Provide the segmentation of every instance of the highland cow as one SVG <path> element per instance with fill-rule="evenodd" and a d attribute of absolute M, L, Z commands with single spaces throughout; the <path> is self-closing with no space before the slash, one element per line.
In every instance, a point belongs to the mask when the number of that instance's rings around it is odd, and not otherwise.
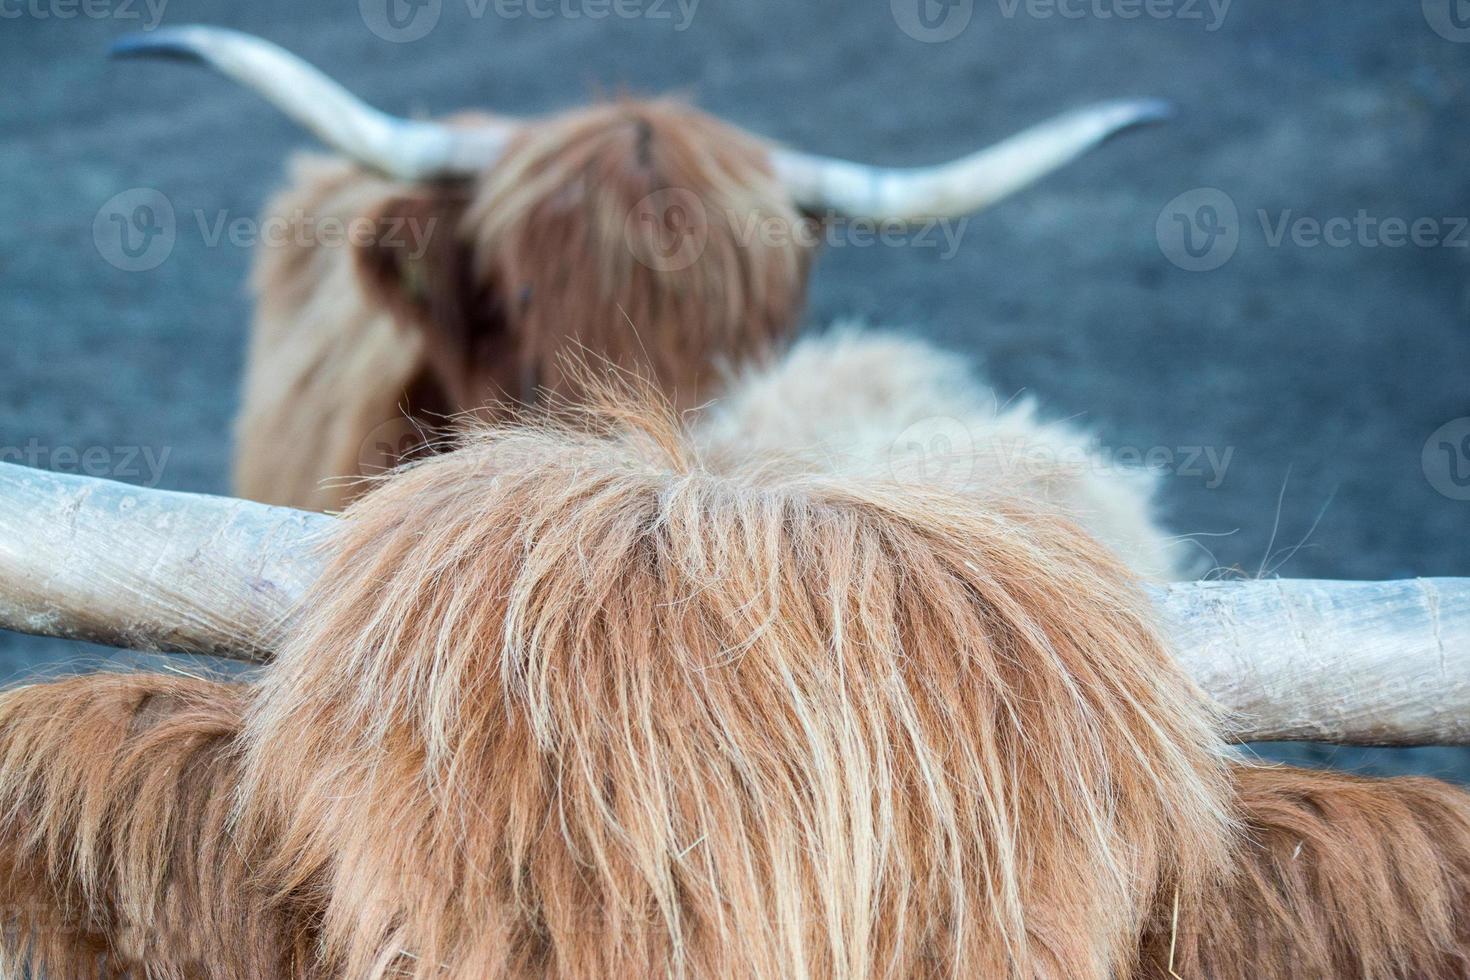
<path fill-rule="evenodd" d="M 582 394 L 561 368 L 566 354 L 582 352 L 648 375 L 681 407 L 697 405 L 716 393 L 722 368 L 759 359 L 795 330 L 821 223 L 847 220 L 898 223 L 968 214 L 1012 193 L 1125 128 L 1158 119 L 1166 109 L 1154 100 L 1107 103 L 1057 118 L 1000 144 L 941 166 L 897 171 L 787 151 L 678 102 L 621 100 L 526 122 L 476 114 L 441 124 L 394 119 L 371 109 L 303 62 L 264 41 L 217 28 L 187 27 L 128 37 L 116 47 L 121 54 L 199 59 L 257 90 L 343 155 L 297 161 L 288 187 L 267 209 L 272 217 L 305 226 L 331 221 L 355 230 L 353 248 L 325 247 L 304 227 L 284 245 L 259 250 L 253 277 L 257 308 L 236 435 L 235 488 L 252 499 L 312 508 L 337 509 L 362 487 L 353 477 L 380 472 L 437 438 L 452 416 L 533 403 L 549 392 L 574 401 Z"/>
<path fill-rule="evenodd" d="M 431 978 L 661 976 L 1150 978 L 1463 977 L 1470 968 L 1470 796 L 1428 780 L 1370 780 L 1256 765 L 1230 757 L 1219 712 L 1172 659 L 1134 574 L 1083 528 L 1097 491 L 1050 489 L 986 456 L 1006 414 L 976 411 L 986 398 L 939 356 L 892 341 L 839 338 L 791 356 L 827 356 L 835 389 L 816 393 L 799 371 L 754 373 L 690 427 L 652 396 L 612 399 L 573 419 L 479 428 L 454 449 L 382 479 L 330 526 L 326 567 L 255 680 L 239 685 L 173 676 L 99 674 L 0 694 L 0 939 L 13 969 L 25 963 L 54 977 Z M 888 457 L 886 396 L 920 387 L 911 411 L 943 410 L 975 433 L 967 475 Z M 893 364 L 866 402 L 849 388 L 854 368 Z"/>

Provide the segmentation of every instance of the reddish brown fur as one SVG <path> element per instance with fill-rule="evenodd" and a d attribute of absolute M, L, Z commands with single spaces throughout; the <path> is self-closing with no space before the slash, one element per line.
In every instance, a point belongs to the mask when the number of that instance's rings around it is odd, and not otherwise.
<path fill-rule="evenodd" d="M 428 390 L 422 335 L 400 324 L 364 293 L 349 253 L 306 241 L 259 250 L 254 283 L 259 302 L 249 347 L 241 410 L 236 420 L 235 485 L 239 494 L 266 502 L 332 510 L 342 505 L 350 489 L 332 481 L 371 469 L 382 470 L 412 446 L 413 428 L 384 424 L 420 407 L 421 398 L 406 397 L 405 392 Z M 269 211 L 314 220 L 347 220 L 366 213 L 396 191 L 395 186 L 343 162 L 309 157 L 296 163 L 293 188 L 275 200 Z"/>
<path fill-rule="evenodd" d="M 239 730 L 247 688 L 182 677 L 100 674 L 20 689 L 0 697 L 0 812 L 3 819 L 0 852 L 0 972 L 18 976 L 26 959 L 45 967 L 47 980 L 95 980 L 96 976 L 156 978 L 246 980 L 293 976 L 315 947 L 312 921 L 291 898 L 263 891 L 253 873 L 257 851 L 231 830 L 232 789 L 239 781 Z"/>
<path fill-rule="evenodd" d="M 1169 949 L 1174 948 L 1174 972 L 1183 977 L 1291 980 L 1308 977 L 1372 980 L 1470 977 L 1470 801 L 1462 791 L 1429 779 L 1372 780 L 1333 773 L 1241 764 L 1231 767 L 1243 834 L 1232 874 L 1200 892 L 1181 896 L 1178 922 L 1174 922 L 1172 896 L 1164 895 L 1144 944 L 1145 976 L 1168 977 Z"/>
<path fill-rule="evenodd" d="M 393 477 L 348 510 L 330 568 L 278 659 L 251 688 L 164 677 L 89 677 L 0 695 L 0 930 L 13 957 L 30 950 L 55 978 L 112 975 L 326 978 L 705 976 L 1163 977 L 1172 966 L 1184 978 L 1464 976 L 1470 868 L 1470 797 L 1430 781 L 1377 782 L 1224 762 L 1208 706 L 1168 658 L 1125 571 L 1070 523 L 1033 504 L 739 461 L 712 472 L 664 414 L 625 409 L 600 432 L 504 429 Z"/>
<path fill-rule="evenodd" d="M 583 351 L 650 376 L 682 407 L 710 397 L 718 370 L 762 355 L 793 331 L 802 303 L 811 249 L 792 234 L 803 220 L 771 172 L 764 143 L 687 106 L 672 101 L 620 101 L 526 124 L 502 158 L 474 181 L 415 185 L 393 184 L 343 162 L 305 162 L 267 213 L 302 225 L 302 241 L 261 249 L 254 278 L 258 307 L 237 434 L 236 487 L 240 494 L 274 503 L 336 510 L 358 491 L 351 478 L 380 472 L 445 424 L 445 415 L 536 400 L 547 389 L 576 400 L 582 393 L 560 368 L 566 355 Z M 326 218 L 371 223 L 375 240 L 350 249 L 313 242 L 312 226 Z M 680 238 L 681 213 L 698 232 Z M 757 232 L 762 220 L 781 230 L 779 235 Z"/>
<path fill-rule="evenodd" d="M 326 574 L 308 623 L 274 665 L 247 735 L 256 774 L 245 790 L 267 822 L 287 824 L 278 873 L 332 879 L 324 941 L 349 977 L 388 963 L 410 975 L 499 976 L 1104 976 L 1129 964 L 1155 887 L 1211 872 L 1223 858 L 1220 772 L 1193 696 L 1149 631 L 1121 570 L 1066 523 L 1007 501 L 981 511 L 947 494 L 798 476 L 763 480 L 703 472 L 670 427 L 645 419 L 634 431 L 606 438 L 509 432 L 398 476 L 351 511 L 340 563 Z"/>

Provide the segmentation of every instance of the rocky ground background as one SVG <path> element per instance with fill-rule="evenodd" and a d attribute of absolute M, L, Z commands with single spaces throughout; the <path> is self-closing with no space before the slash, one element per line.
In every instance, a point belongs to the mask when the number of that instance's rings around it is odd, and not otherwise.
<path fill-rule="evenodd" d="M 1169 126 L 1132 134 L 945 236 L 888 245 L 837 234 L 816 268 L 807 320 L 814 330 L 844 317 L 915 332 L 973 356 L 1003 396 L 1036 395 L 1053 415 L 1086 423 L 1120 460 L 1148 454 L 1164 467 L 1163 500 L 1170 526 L 1193 537 L 1207 566 L 1234 573 L 1359 578 L 1470 574 L 1470 246 L 1470 92 L 1470 5 L 1458 0 L 1295 0 L 896 0 L 866 4 L 737 0 L 371 0 L 308 4 L 286 0 L 0 0 L 0 53 L 9 81 L 0 108 L 0 458 L 180 489 L 224 492 L 247 320 L 248 238 L 215 230 L 254 216 L 281 179 L 284 156 L 311 141 L 252 94 L 198 69 L 106 59 L 108 43 L 125 32 L 202 21 L 256 32 L 298 51 L 386 110 L 434 115 L 469 106 L 536 115 L 616 92 L 680 93 L 741 126 L 808 150 L 895 165 L 948 159 L 1071 106 L 1115 96 L 1165 96 L 1180 107 Z M 1265 747 L 1266 753 L 1373 772 L 1425 772 L 1470 782 L 1470 754 L 1459 750 L 1365 751 Z M 164 258 L 148 270 L 120 252 L 110 215 L 140 198 L 165 200 L 177 219 Z M 0 634 L 0 681 L 11 682 L 102 662 L 106 650 Z"/>

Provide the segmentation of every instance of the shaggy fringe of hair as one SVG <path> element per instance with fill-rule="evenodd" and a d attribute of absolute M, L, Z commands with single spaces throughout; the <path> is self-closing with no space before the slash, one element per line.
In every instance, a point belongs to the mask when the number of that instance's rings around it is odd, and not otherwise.
<path fill-rule="evenodd" d="M 1226 762 L 1207 704 L 1166 655 L 1128 572 L 1066 518 L 1042 506 L 751 458 L 707 462 L 668 411 L 624 402 L 576 426 L 486 429 L 458 449 L 389 477 L 348 511 L 334 543 L 335 557 L 278 660 L 250 687 L 172 677 L 97 675 L 0 694 L 0 935 L 12 969 L 25 962 L 52 977 L 279 978 L 718 976 L 1070 977 L 1450 977 L 1464 974 L 1470 870 L 1470 797 L 1430 781 L 1373 781 Z"/>
<path fill-rule="evenodd" d="M 771 353 L 796 327 L 813 250 L 796 233 L 805 220 L 772 172 L 766 143 L 675 99 L 622 100 L 572 112 L 526 127 L 479 183 L 461 228 L 474 244 L 474 264 L 486 281 L 513 295 L 530 297 L 521 309 L 511 302 L 508 329 L 514 334 L 521 369 L 548 390 L 566 397 L 598 399 L 576 371 L 566 372 L 567 355 L 586 350 L 618 367 L 649 374 L 673 403 L 688 409 L 713 395 L 722 370 Z"/>
<path fill-rule="evenodd" d="M 376 463 L 379 455 L 370 451 L 370 436 L 378 427 L 421 409 L 404 395 L 426 371 L 423 336 L 403 326 L 362 288 L 349 249 L 322 247 L 309 227 L 284 244 L 258 249 L 251 278 L 256 307 L 248 347 L 241 406 L 234 424 L 233 486 L 238 495 L 267 503 L 318 510 L 339 510 L 353 494 L 353 488 L 334 479 L 364 474 L 364 455 Z M 301 221 L 359 221 L 403 187 L 340 160 L 303 154 L 292 163 L 291 186 L 270 202 L 264 213 L 294 223 Z"/>
<path fill-rule="evenodd" d="M 456 452 L 398 474 L 348 511 L 337 554 L 310 603 L 309 615 L 268 673 L 246 729 L 245 819 L 283 828 L 269 874 L 289 887 L 328 882 L 322 934 L 326 956 L 348 976 L 612 976 L 1104 976 L 1129 969 L 1156 890 L 1185 886 L 1222 868 L 1227 821 L 1218 747 L 1197 694 L 1170 663 L 1124 570 L 1062 518 L 1012 502 L 982 510 L 946 491 L 801 474 L 709 474 L 668 415 L 622 408 L 615 431 L 490 430 Z"/>

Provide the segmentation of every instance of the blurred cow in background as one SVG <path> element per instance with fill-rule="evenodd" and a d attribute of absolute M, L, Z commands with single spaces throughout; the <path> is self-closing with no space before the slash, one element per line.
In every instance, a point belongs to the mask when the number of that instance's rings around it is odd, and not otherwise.
<path fill-rule="evenodd" d="M 359 491 L 352 477 L 383 470 L 442 432 L 449 416 L 472 411 L 492 415 L 550 394 L 576 402 L 584 392 L 563 358 L 579 351 L 649 376 L 681 408 L 712 396 L 724 368 L 759 358 L 795 331 L 821 222 L 852 219 L 897 224 L 959 216 L 978 210 L 1045 175 L 1122 129 L 1161 118 L 1167 107 L 1149 100 L 1106 103 L 1061 116 L 993 147 L 940 166 L 897 171 L 793 152 L 674 101 L 614 101 L 527 122 L 479 114 L 441 123 L 396 119 L 368 107 L 312 67 L 266 41 L 222 29 L 185 27 L 126 38 L 117 53 L 199 59 L 256 90 L 342 155 L 296 161 L 289 186 L 267 209 L 288 222 L 335 221 L 371 229 L 349 248 L 327 247 L 305 234 L 259 253 L 254 274 L 257 310 L 237 431 L 236 490 L 257 500 L 320 509 L 338 509 Z"/>

